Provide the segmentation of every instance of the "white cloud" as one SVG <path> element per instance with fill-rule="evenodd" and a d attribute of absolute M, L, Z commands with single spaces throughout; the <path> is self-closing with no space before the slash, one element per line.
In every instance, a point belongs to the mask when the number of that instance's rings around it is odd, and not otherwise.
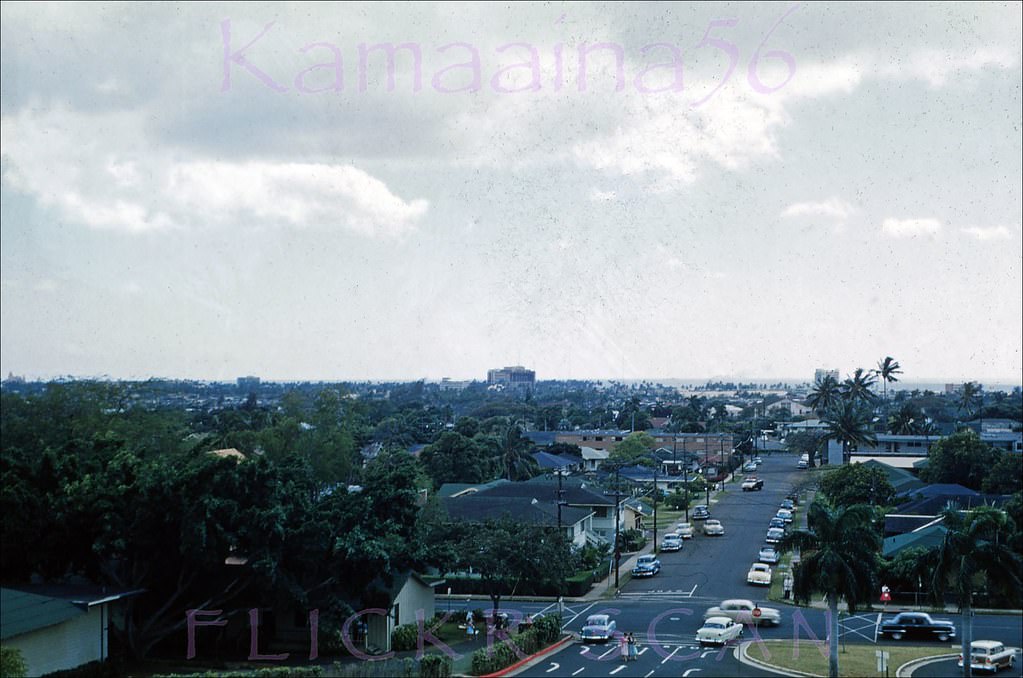
<path fill-rule="evenodd" d="M 835 197 L 821 202 L 804 202 L 791 204 L 781 213 L 781 217 L 798 217 L 805 216 L 829 218 L 840 221 L 844 221 L 853 214 L 855 208 L 847 202 Z"/>
<path fill-rule="evenodd" d="M 904 238 L 921 236 L 925 235 L 934 236 L 938 234 L 941 230 L 942 226 L 938 220 L 931 218 L 905 219 L 886 218 L 882 224 L 882 232 L 891 237 L 896 238 Z"/>
<path fill-rule="evenodd" d="M 1019 66 L 1018 56 L 1010 49 L 998 46 L 984 46 L 968 52 L 956 52 L 933 49 L 919 50 L 910 55 L 907 61 L 887 66 L 882 70 L 884 74 L 894 77 L 912 77 L 924 80 L 933 87 L 939 88 L 985 69 L 1011 70 Z"/>
<path fill-rule="evenodd" d="M 1018 225 L 1013 228 L 1004 225 L 986 226 L 988 227 L 976 226 L 966 227 L 961 230 L 968 235 L 980 241 L 985 241 L 1008 240 L 1012 238 L 1014 229 L 1017 232 L 1021 229 Z"/>
<path fill-rule="evenodd" d="M 617 197 L 617 192 L 613 190 L 609 191 L 603 191 L 592 187 L 589 197 L 593 202 L 607 202 L 614 201 Z"/>
<path fill-rule="evenodd" d="M 398 237 L 414 229 L 428 208 L 427 200 L 403 200 L 381 181 L 353 165 L 264 161 L 221 161 L 187 157 L 148 141 L 138 115 L 118 113 L 92 115 L 56 110 L 40 113 L 22 113 L 0 119 L 4 141 L 5 183 L 34 196 L 42 204 L 58 209 L 65 218 L 96 228 L 136 232 L 204 226 L 211 223 L 304 227 L 341 227 L 366 236 Z"/>

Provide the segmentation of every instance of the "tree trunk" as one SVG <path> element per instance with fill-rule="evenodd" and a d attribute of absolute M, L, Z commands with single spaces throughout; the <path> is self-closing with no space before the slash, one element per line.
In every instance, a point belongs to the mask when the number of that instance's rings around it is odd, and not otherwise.
<path fill-rule="evenodd" d="M 828 594 L 828 606 L 830 617 L 828 621 L 830 626 L 828 635 L 829 649 L 829 678 L 838 678 L 839 674 L 838 650 L 839 648 L 838 637 L 839 633 L 838 614 L 838 595 L 832 592 Z"/>
<path fill-rule="evenodd" d="M 971 677 L 970 654 L 970 647 L 972 639 L 972 592 L 967 592 L 961 601 L 961 608 L 962 620 L 960 632 L 961 634 L 961 652 L 963 659 L 962 675 L 967 678 Z"/>

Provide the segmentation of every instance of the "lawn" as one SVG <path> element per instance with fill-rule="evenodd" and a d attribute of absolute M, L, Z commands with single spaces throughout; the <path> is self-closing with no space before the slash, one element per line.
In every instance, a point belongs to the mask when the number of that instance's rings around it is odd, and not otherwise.
<path fill-rule="evenodd" d="M 750 658 L 759 660 L 784 668 L 824 676 L 828 674 L 827 644 L 806 640 L 797 641 L 786 640 L 782 641 L 764 641 L 763 645 L 755 643 L 749 646 L 747 654 Z M 878 675 L 876 652 L 879 646 L 869 645 L 847 644 L 845 648 L 839 647 L 839 676 L 857 677 Z M 951 653 L 949 649 L 939 645 L 919 646 L 912 645 L 886 646 L 882 648 L 889 653 L 888 676 L 894 676 L 898 668 L 907 662 L 924 657 Z M 768 652 L 764 653 L 764 645 Z"/>

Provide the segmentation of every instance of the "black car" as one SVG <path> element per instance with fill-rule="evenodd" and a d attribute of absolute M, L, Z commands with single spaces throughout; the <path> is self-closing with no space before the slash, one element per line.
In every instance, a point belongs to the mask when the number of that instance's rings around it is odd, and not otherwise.
<path fill-rule="evenodd" d="M 922 640 L 937 640 L 941 642 L 946 642 L 956 637 L 956 631 L 952 622 L 944 620 L 934 620 L 927 613 L 907 612 L 898 614 L 892 619 L 882 623 L 879 631 L 880 635 L 896 640 L 911 638 Z"/>
<path fill-rule="evenodd" d="M 698 505 L 693 508 L 691 516 L 692 520 L 707 520 L 710 516 L 709 508 L 705 505 Z"/>

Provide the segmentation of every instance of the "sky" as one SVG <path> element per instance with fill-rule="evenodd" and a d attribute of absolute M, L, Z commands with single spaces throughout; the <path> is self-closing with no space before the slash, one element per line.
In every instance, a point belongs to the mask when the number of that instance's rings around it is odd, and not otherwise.
<path fill-rule="evenodd" d="M 894 355 L 909 380 L 1021 382 L 1023 370 L 1021 3 L 807 3 L 216 4 L 4 3 L 0 9 L 0 131 L 2 135 L 0 373 L 27 376 L 228 379 L 250 374 L 280 380 L 484 378 L 488 368 L 521 363 L 539 378 L 810 378 L 819 366 L 849 372 Z"/>

